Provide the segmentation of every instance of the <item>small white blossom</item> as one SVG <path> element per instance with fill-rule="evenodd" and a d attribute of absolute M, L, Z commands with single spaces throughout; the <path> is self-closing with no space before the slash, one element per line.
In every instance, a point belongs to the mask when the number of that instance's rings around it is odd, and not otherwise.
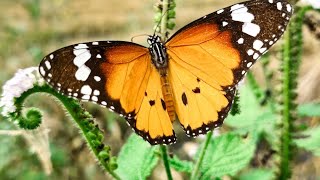
<path fill-rule="evenodd" d="M 16 108 L 14 105 L 14 98 L 19 97 L 20 97 L 22 93 L 32 88 L 36 84 L 40 85 L 43 84 L 43 80 L 39 74 L 38 72 L 38 68 L 36 67 L 32 67 L 24 69 L 19 69 L 12 78 L 5 83 L 2 88 L 3 89 L 0 101 L 0 107 L 2 107 L 2 115 L 4 116 L 8 116 L 8 115 L 16 110 Z"/>
<path fill-rule="evenodd" d="M 315 9 L 320 9 L 320 0 L 302 0 L 303 3 L 310 5 Z"/>

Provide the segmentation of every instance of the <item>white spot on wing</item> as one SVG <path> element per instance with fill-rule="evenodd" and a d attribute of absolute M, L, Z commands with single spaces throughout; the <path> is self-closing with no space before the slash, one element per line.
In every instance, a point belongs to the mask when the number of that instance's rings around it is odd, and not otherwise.
<path fill-rule="evenodd" d="M 82 87 L 80 91 L 82 94 L 89 95 L 92 93 L 92 90 L 90 86 L 89 85 L 86 85 L 82 86 Z"/>
<path fill-rule="evenodd" d="M 292 8 L 290 4 L 287 4 L 286 7 L 287 7 L 287 11 L 290 12 L 291 12 Z"/>
<path fill-rule="evenodd" d="M 92 42 L 92 45 L 98 45 L 100 43 L 98 42 Z"/>
<path fill-rule="evenodd" d="M 53 60 L 54 56 L 52 53 L 49 57 L 50 57 L 51 60 L 52 58 Z"/>
<path fill-rule="evenodd" d="M 245 7 L 243 4 L 236 4 L 231 7 L 231 11 Z"/>
<path fill-rule="evenodd" d="M 232 20 L 242 22 L 252 22 L 253 18 L 254 20 L 254 15 L 246 11 L 249 10 L 245 7 L 243 8 L 238 9 L 234 10 L 231 14 L 232 18 Z"/>
<path fill-rule="evenodd" d="M 223 27 L 229 24 L 228 23 L 228 22 L 223 21 L 222 23 Z"/>
<path fill-rule="evenodd" d="M 258 50 L 263 46 L 263 42 L 259 40 L 255 40 L 253 43 L 253 48 L 257 50 Z"/>
<path fill-rule="evenodd" d="M 97 53 L 96 58 L 101 58 L 101 56 L 102 55 L 98 54 Z"/>
<path fill-rule="evenodd" d="M 260 26 L 256 24 L 252 23 L 244 23 L 242 27 L 243 34 L 244 33 L 245 33 L 253 37 L 255 37 L 259 34 L 260 30 Z"/>
<path fill-rule="evenodd" d="M 83 53 L 76 55 L 76 53 L 74 53 L 76 56 L 73 61 L 74 65 L 78 66 L 79 67 L 85 64 L 91 57 L 91 52 L 90 54 L 89 50 L 85 50 Z"/>
<path fill-rule="evenodd" d="M 105 106 L 108 104 L 104 101 L 102 101 L 101 104 Z"/>
<path fill-rule="evenodd" d="M 248 68 L 251 67 L 252 63 L 253 62 L 249 62 L 248 64 L 247 62 L 247 66 Z"/>
<path fill-rule="evenodd" d="M 239 38 L 237 42 L 239 43 L 237 44 L 243 44 L 244 40 L 244 38 Z"/>
<path fill-rule="evenodd" d="M 261 53 L 263 53 L 268 49 L 264 47 L 265 48 L 262 48 L 258 51 Z"/>
<path fill-rule="evenodd" d="M 94 90 L 93 94 L 97 96 L 100 95 L 100 91 L 98 90 Z"/>
<path fill-rule="evenodd" d="M 253 55 L 253 59 L 256 59 L 254 60 L 258 59 L 259 55 L 260 54 L 256 53 Z"/>
<path fill-rule="evenodd" d="M 247 53 L 249 56 L 253 55 L 254 51 L 251 49 L 250 48 L 247 52 Z"/>
<path fill-rule="evenodd" d="M 97 96 L 93 96 L 91 97 L 92 101 L 93 101 L 97 102 L 98 100 Z"/>
<path fill-rule="evenodd" d="M 44 76 L 45 76 L 46 73 L 43 67 L 41 65 L 40 68 L 40 74 Z"/>
<path fill-rule="evenodd" d="M 272 3 L 273 3 L 273 0 L 270 0 L 267 2 Z"/>
<path fill-rule="evenodd" d="M 78 44 L 78 45 L 73 48 L 76 49 L 84 49 L 89 47 L 85 44 Z"/>
<path fill-rule="evenodd" d="M 282 5 L 281 2 L 278 2 L 277 5 L 277 9 L 280 10 L 282 9 Z"/>
<path fill-rule="evenodd" d="M 217 14 L 222 14 L 220 13 L 224 12 L 224 9 L 221 9 L 217 11 Z"/>
<path fill-rule="evenodd" d="M 47 60 L 46 62 L 45 60 L 45 64 L 48 70 L 52 69 L 51 68 L 51 65 L 49 61 Z"/>
<path fill-rule="evenodd" d="M 76 79 L 82 81 L 86 81 L 88 78 L 91 72 L 91 69 L 88 67 L 84 65 L 82 66 L 76 71 L 75 75 Z"/>
<path fill-rule="evenodd" d="M 88 95 L 84 95 L 83 94 L 82 99 L 87 100 L 91 99 L 90 98 L 90 96 Z"/>
<path fill-rule="evenodd" d="M 98 82 L 102 79 L 98 76 L 94 76 L 94 79 Z"/>

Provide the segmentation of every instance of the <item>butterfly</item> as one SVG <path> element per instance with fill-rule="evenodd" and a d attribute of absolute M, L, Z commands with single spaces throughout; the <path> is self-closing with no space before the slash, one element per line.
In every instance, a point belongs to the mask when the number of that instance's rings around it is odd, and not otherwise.
<path fill-rule="evenodd" d="M 176 137 L 173 128 L 173 121 L 177 118 L 187 135 L 194 137 L 207 132 L 221 125 L 228 114 L 234 98 L 237 85 L 260 56 L 266 52 L 283 34 L 285 30 L 293 11 L 292 7 L 286 0 L 252 0 L 233 5 L 204 16 L 190 23 L 179 30 L 164 43 L 156 34 L 147 37 L 149 48 L 135 43 L 123 41 L 99 41 L 76 44 L 65 47 L 55 51 L 44 57 L 39 66 L 39 72 L 50 85 L 62 94 L 82 100 L 94 102 L 124 117 L 136 133 L 153 145 L 158 144 L 170 144 L 176 142 Z"/>

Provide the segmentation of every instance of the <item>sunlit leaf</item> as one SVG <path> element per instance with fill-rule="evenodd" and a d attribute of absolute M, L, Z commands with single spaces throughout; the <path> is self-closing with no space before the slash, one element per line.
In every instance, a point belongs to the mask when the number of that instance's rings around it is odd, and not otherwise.
<path fill-rule="evenodd" d="M 132 134 L 128 139 L 126 143 L 122 148 L 119 154 L 118 159 L 118 167 L 115 172 L 122 178 L 120 179 L 132 180 L 141 179 L 145 179 L 149 176 L 156 165 L 159 159 L 155 152 L 157 150 L 157 146 L 152 146 L 141 138 L 134 134 Z"/>
<path fill-rule="evenodd" d="M 236 134 L 231 134 L 229 133 L 212 139 L 209 145 L 200 168 L 201 175 L 201 179 L 212 179 L 215 177 L 220 177 L 224 175 L 234 175 L 242 169 L 248 165 L 254 154 L 255 148 L 255 144 L 254 140 L 250 135 L 246 137 L 241 136 Z"/>

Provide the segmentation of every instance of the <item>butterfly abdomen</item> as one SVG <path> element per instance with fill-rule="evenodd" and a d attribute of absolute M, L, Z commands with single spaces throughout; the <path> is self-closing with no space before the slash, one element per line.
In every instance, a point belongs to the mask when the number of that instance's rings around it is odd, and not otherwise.
<path fill-rule="evenodd" d="M 163 107 L 166 108 L 167 111 L 171 121 L 174 121 L 175 119 L 175 114 L 174 101 L 171 87 L 169 83 L 167 73 L 161 72 L 160 72 L 161 76 L 161 81 L 162 91 L 164 99 L 164 101 L 162 103 Z M 167 70 L 163 69 L 159 71 L 166 71 Z"/>

